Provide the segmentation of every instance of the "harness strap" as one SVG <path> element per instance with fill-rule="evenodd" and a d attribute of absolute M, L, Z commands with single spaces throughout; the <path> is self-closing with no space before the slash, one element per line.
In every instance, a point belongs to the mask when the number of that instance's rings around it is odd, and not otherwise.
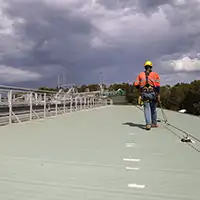
<path fill-rule="evenodd" d="M 145 72 L 146 78 L 146 84 L 142 89 L 142 97 L 144 98 L 142 98 L 144 102 L 150 102 L 156 99 L 155 98 L 156 93 L 154 88 L 152 87 L 151 86 L 148 82 L 148 76 Z"/>
<path fill-rule="evenodd" d="M 146 85 L 144 86 L 149 87 L 148 78 L 148 76 L 145 72 L 146 78 Z"/>

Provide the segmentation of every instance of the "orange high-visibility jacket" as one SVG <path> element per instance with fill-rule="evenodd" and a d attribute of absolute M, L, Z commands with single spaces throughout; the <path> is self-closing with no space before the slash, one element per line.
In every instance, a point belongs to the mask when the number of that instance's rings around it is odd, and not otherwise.
<path fill-rule="evenodd" d="M 160 87 L 160 79 L 159 75 L 155 72 L 150 72 L 150 74 L 148 76 L 148 84 L 155 88 L 156 90 L 158 89 L 159 91 Z M 134 83 L 134 86 L 140 86 L 140 88 L 144 87 L 146 84 L 146 76 L 145 72 L 141 72 L 137 77 Z"/>

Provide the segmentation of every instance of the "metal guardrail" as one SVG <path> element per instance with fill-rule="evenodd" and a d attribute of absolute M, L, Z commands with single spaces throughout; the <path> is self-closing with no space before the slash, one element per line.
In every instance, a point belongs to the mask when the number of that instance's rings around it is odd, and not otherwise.
<path fill-rule="evenodd" d="M 61 91 L 57 92 L 49 91 L 38 90 L 29 88 L 21 88 L 17 87 L 5 86 L 0 85 L 0 125 L 5 125 L 15 123 L 19 123 L 30 120 L 39 119 L 66 113 L 81 110 L 94 108 L 112 104 L 112 100 L 110 98 L 103 96 L 100 91 L 80 93 L 66 92 Z"/>

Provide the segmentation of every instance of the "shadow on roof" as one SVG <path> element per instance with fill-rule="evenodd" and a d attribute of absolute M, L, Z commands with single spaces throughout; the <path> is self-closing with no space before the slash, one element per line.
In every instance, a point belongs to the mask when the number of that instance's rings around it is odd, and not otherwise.
<path fill-rule="evenodd" d="M 144 130 L 145 129 L 146 129 L 144 124 L 140 124 L 131 122 L 127 122 L 123 123 L 123 125 L 127 125 L 131 127 L 137 127 Z"/>

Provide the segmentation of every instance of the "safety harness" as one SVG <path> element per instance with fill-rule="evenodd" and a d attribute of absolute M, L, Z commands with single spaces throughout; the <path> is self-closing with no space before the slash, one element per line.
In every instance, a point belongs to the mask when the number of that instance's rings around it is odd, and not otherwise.
<path fill-rule="evenodd" d="M 150 85 L 149 86 L 148 80 L 148 76 L 146 73 L 146 84 L 142 89 L 141 93 L 141 97 L 143 102 L 150 102 L 155 101 L 157 97 L 155 89 Z"/>

